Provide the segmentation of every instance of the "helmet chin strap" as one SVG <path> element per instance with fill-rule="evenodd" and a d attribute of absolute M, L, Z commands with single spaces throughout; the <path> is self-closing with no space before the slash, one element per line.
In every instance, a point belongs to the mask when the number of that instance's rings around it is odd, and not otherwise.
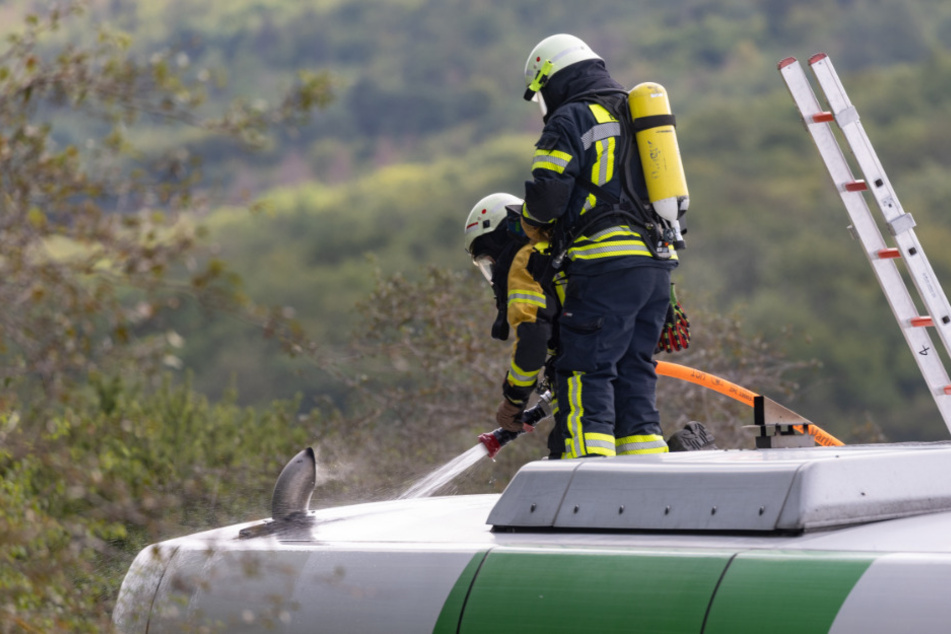
<path fill-rule="evenodd" d="M 547 116 L 547 106 L 545 102 L 544 97 L 540 91 L 533 94 L 532 101 L 538 103 L 540 108 L 541 112 L 543 118 Z"/>

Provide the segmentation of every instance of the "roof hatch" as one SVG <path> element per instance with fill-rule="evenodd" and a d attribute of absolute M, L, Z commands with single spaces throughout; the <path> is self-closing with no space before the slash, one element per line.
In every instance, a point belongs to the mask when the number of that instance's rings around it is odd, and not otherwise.
<path fill-rule="evenodd" d="M 680 531 L 801 531 L 857 524 L 951 509 L 951 444 L 942 442 L 797 449 L 772 449 L 752 451 L 705 451 L 597 459 L 538 461 L 526 465 L 514 477 L 491 512 L 487 522 L 497 528 Z"/>

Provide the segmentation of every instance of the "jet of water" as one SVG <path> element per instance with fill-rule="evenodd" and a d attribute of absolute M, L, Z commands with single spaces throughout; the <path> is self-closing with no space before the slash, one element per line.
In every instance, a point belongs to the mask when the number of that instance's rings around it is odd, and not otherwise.
<path fill-rule="evenodd" d="M 404 499 L 427 497 L 447 484 L 488 455 L 488 448 L 481 442 L 418 481 L 397 498 Z"/>

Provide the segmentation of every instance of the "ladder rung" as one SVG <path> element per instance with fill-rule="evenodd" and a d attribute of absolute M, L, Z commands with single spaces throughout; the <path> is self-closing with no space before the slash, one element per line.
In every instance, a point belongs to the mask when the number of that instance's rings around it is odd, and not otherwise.
<path fill-rule="evenodd" d="M 812 115 L 812 119 L 814 123 L 820 123 L 831 122 L 835 120 L 834 114 L 830 112 L 823 112 Z"/>
<path fill-rule="evenodd" d="M 844 190 L 851 192 L 855 192 L 864 191 L 868 189 L 867 183 L 863 180 L 858 180 L 853 182 L 844 184 Z"/>
<path fill-rule="evenodd" d="M 889 259 L 900 258 L 901 256 L 900 250 L 897 248 L 885 248 L 880 250 L 875 254 L 881 259 Z"/>
<path fill-rule="evenodd" d="M 933 319 L 929 316 L 918 316 L 920 317 L 915 317 L 910 320 L 910 324 L 915 327 L 930 327 L 934 325 Z"/>

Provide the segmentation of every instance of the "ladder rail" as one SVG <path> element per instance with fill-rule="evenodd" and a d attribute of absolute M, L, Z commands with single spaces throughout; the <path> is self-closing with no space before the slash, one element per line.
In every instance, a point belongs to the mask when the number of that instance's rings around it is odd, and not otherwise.
<path fill-rule="evenodd" d="M 856 112 L 848 97 L 838 76 L 827 56 L 817 54 L 809 62 L 823 90 L 838 124 L 850 146 L 872 194 L 880 207 L 890 232 L 898 245 L 914 283 L 937 332 L 946 352 L 951 356 L 951 305 L 928 260 L 914 230 L 915 223 L 910 214 L 905 213 Z"/>
<path fill-rule="evenodd" d="M 900 254 L 888 247 L 862 192 L 868 188 L 866 182 L 856 180 L 830 124 L 833 118 L 824 112 L 801 65 L 793 58 L 788 58 L 779 63 L 779 70 L 840 196 L 850 217 L 855 236 L 859 239 L 910 350 L 947 427 L 951 432 L 951 387 L 947 371 L 918 313 L 917 307 L 895 262 L 896 255 L 904 255 L 906 260 L 915 260 L 914 268 L 908 269 L 922 298 L 932 315 L 948 315 L 940 309 L 948 303 L 912 230 L 913 222 L 909 225 L 882 170 L 874 153 L 860 149 L 865 165 L 859 164 L 867 178 L 872 174 L 874 188 L 883 199 L 876 198 L 892 229 L 897 224 L 901 231 L 894 231 Z M 863 129 L 856 127 L 858 116 L 845 94 L 836 76 L 831 91 L 835 96 L 829 101 L 838 105 L 836 123 L 852 128 L 847 140 L 871 149 Z M 830 83 L 827 70 L 832 68 L 829 62 L 820 67 L 820 85 L 826 90 L 822 82 Z M 887 209 L 882 204 L 887 201 L 894 201 Z M 949 345 L 942 335 L 946 351 Z M 819 55 L 811 59 L 820 62 Z"/>

